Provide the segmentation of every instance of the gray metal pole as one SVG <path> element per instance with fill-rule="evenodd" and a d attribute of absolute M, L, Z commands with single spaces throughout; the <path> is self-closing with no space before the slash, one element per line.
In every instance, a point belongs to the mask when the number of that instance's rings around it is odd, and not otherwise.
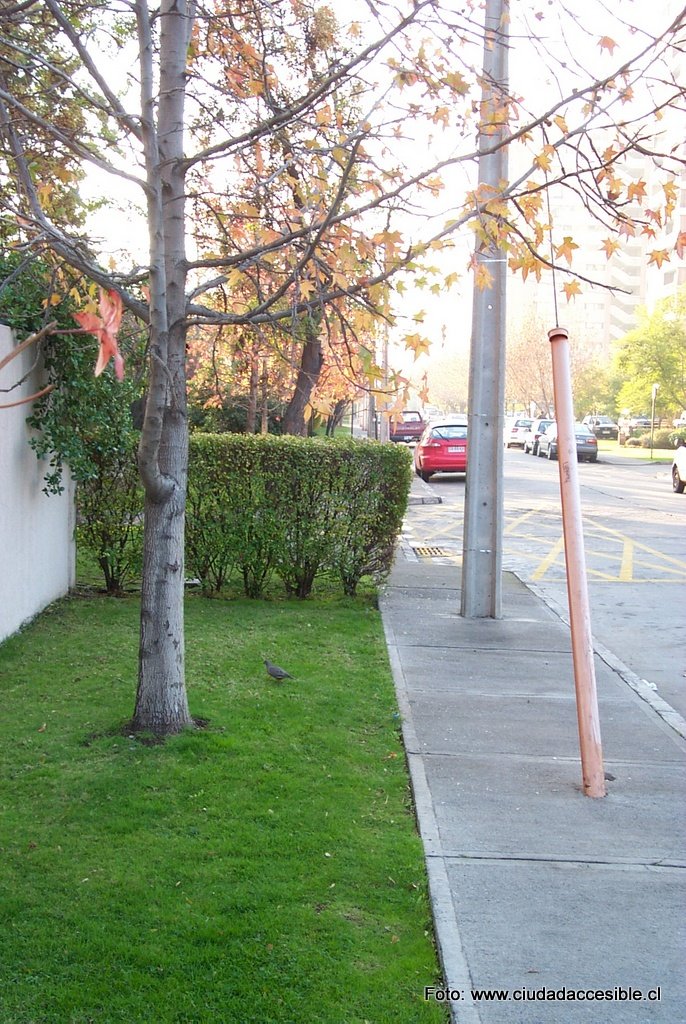
<path fill-rule="evenodd" d="M 461 615 L 468 618 L 501 618 L 502 611 L 503 458 L 506 310 L 506 255 L 496 244 L 485 243 L 476 253 L 477 266 L 484 264 L 493 279 L 492 289 L 474 289 L 470 363 L 468 462 L 465 502 L 461 604 Z M 505 145 L 490 152 L 507 138 L 506 110 L 508 54 L 508 0 L 486 0 L 482 98 L 482 118 L 484 125 L 479 138 L 479 182 L 496 195 L 502 181 L 507 179 L 507 149 Z M 503 112 L 502 122 L 498 117 L 498 112 Z"/>

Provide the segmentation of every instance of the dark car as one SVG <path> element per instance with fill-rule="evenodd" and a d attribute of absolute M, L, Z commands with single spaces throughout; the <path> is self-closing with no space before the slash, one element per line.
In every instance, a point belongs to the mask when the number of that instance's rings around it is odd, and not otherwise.
<path fill-rule="evenodd" d="M 538 447 L 540 436 L 554 421 L 549 418 L 542 418 L 533 421 L 529 430 L 525 433 L 523 449 L 525 453 L 538 454 Z"/>
<path fill-rule="evenodd" d="M 608 416 L 588 416 L 584 418 L 583 423 L 599 438 L 608 438 L 613 440 L 617 440 L 619 435 L 619 425 Z"/>
<path fill-rule="evenodd" d="M 391 420 L 389 431 L 389 440 L 395 442 L 415 442 L 420 438 L 426 427 L 426 424 L 419 411 L 411 410 L 403 411 L 399 420 Z"/>
<path fill-rule="evenodd" d="M 596 462 L 598 455 L 598 444 L 597 439 L 590 429 L 583 423 L 576 423 L 574 428 L 578 461 Z M 553 423 L 540 435 L 538 450 L 538 455 L 553 460 L 558 458 L 558 431 L 557 424 Z"/>
<path fill-rule="evenodd" d="M 441 472 L 456 473 L 466 473 L 467 465 L 467 429 L 466 418 L 459 417 L 454 420 L 435 423 L 428 427 L 415 448 L 414 455 L 415 473 L 426 482 L 433 474 Z"/>

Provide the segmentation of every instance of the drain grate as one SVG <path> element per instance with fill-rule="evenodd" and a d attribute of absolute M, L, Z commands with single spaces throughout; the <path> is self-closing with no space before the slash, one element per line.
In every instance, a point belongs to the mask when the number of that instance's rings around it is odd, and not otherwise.
<path fill-rule="evenodd" d="M 448 557 L 454 553 L 444 548 L 432 546 L 413 547 L 414 552 L 420 557 L 424 557 L 428 558 L 435 557 Z"/>

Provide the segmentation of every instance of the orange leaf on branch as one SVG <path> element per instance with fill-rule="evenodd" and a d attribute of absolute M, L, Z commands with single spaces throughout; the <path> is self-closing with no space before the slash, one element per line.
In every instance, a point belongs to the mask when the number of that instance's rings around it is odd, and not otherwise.
<path fill-rule="evenodd" d="M 566 296 L 568 302 L 577 295 L 581 293 L 581 288 L 579 282 L 575 280 L 567 282 L 563 285 L 563 290 Z"/>
<path fill-rule="evenodd" d="M 608 238 L 602 242 L 601 248 L 605 253 L 607 259 L 609 260 L 612 256 L 620 247 L 619 243 L 616 239 Z"/>
<path fill-rule="evenodd" d="M 659 269 L 663 263 L 670 260 L 670 256 L 667 249 L 656 250 L 651 251 L 649 259 L 649 264 L 655 264 Z"/>
<path fill-rule="evenodd" d="M 107 291 L 99 288 L 100 297 L 98 306 L 100 315 L 89 312 L 75 313 L 74 318 L 85 332 L 94 334 L 98 339 L 100 348 L 94 372 L 96 377 L 102 373 L 110 359 L 113 358 L 115 373 L 118 379 L 122 380 L 124 376 L 124 361 L 118 347 L 117 335 L 123 315 L 123 304 L 120 296 L 113 288 Z"/>
<path fill-rule="evenodd" d="M 562 243 L 555 247 L 555 253 L 558 259 L 564 257 L 570 265 L 572 261 L 574 250 L 578 249 L 579 247 L 570 236 L 565 236 Z"/>
<path fill-rule="evenodd" d="M 611 55 L 618 44 L 612 39 L 608 36 L 602 36 L 599 40 L 599 46 L 601 50 L 607 49 Z"/>

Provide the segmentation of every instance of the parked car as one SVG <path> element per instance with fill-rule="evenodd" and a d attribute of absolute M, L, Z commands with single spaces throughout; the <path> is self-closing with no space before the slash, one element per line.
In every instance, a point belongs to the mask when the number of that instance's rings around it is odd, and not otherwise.
<path fill-rule="evenodd" d="M 590 429 L 585 424 L 577 422 L 574 428 L 578 461 L 596 462 L 598 454 L 598 444 L 597 439 Z M 557 424 L 553 423 L 542 433 L 539 439 L 538 453 L 539 457 L 546 457 L 552 461 L 558 458 L 558 429 Z"/>
<path fill-rule="evenodd" d="M 638 417 L 632 417 L 629 421 L 629 425 L 630 429 L 635 431 L 642 430 L 650 430 L 651 426 L 651 421 L 650 417 L 640 416 Z"/>
<path fill-rule="evenodd" d="M 525 434 L 531 427 L 533 420 L 530 418 L 516 418 L 507 423 L 505 429 L 505 435 L 504 439 L 506 448 L 517 446 L 523 447 Z"/>
<path fill-rule="evenodd" d="M 617 440 L 619 435 L 619 425 L 608 416 L 586 416 L 583 421 L 598 438 L 608 438 L 613 440 Z"/>
<path fill-rule="evenodd" d="M 675 493 L 683 493 L 686 486 L 686 445 L 680 445 L 676 450 L 674 455 L 671 472 L 673 489 Z"/>
<path fill-rule="evenodd" d="M 551 419 L 542 419 L 533 420 L 530 429 L 525 433 L 523 449 L 525 453 L 530 453 L 534 455 L 538 455 L 538 445 L 540 436 L 551 423 L 555 422 Z"/>
<path fill-rule="evenodd" d="M 414 452 L 415 473 L 426 482 L 433 474 L 442 472 L 455 473 L 466 473 L 467 465 L 467 424 L 459 421 L 464 417 L 459 417 L 457 422 L 451 420 L 436 422 L 427 427 Z"/>
<path fill-rule="evenodd" d="M 409 442 L 418 441 L 426 428 L 426 424 L 420 412 L 413 410 L 403 410 L 400 420 L 391 420 L 389 430 L 389 437 L 392 442 Z"/>

